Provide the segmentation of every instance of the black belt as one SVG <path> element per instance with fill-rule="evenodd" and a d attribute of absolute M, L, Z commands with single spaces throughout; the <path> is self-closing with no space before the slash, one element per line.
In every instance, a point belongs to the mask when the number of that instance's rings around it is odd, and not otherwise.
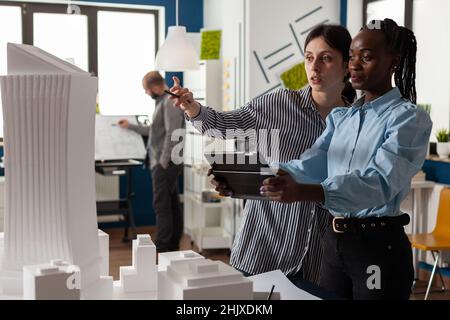
<path fill-rule="evenodd" d="M 332 229 L 335 233 L 341 233 L 359 231 L 374 231 L 390 229 L 393 227 L 398 227 L 407 225 L 410 221 L 409 215 L 404 214 L 394 217 L 380 217 L 358 218 L 352 218 L 336 217 L 330 216 L 330 222 Z"/>

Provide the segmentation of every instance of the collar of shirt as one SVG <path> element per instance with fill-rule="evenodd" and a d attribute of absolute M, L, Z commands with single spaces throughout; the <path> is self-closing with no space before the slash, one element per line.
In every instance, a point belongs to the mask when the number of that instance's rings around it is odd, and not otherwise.
<path fill-rule="evenodd" d="M 312 90 L 311 86 L 308 84 L 303 87 L 303 88 L 299 90 L 299 92 L 303 99 L 309 103 L 306 103 L 302 104 L 302 107 L 307 108 L 313 109 L 317 111 L 319 111 L 318 110 L 314 102 L 312 95 Z M 342 107 L 349 107 L 352 105 L 351 104 L 347 102 L 346 98 L 343 96 L 342 98 L 344 102 L 344 106 L 343 104 Z"/>
<path fill-rule="evenodd" d="M 163 94 L 159 96 L 155 99 L 155 103 L 157 103 L 161 101 L 167 96 L 169 95 L 167 93 L 163 93 Z"/>
<path fill-rule="evenodd" d="M 359 99 L 353 104 L 351 113 L 352 115 L 360 110 L 364 110 L 373 109 L 378 115 L 382 114 L 385 110 L 391 106 L 394 101 L 402 98 L 400 91 L 397 87 L 394 87 L 385 94 L 372 101 L 365 103 L 364 102 L 365 97 L 364 96 Z"/>
<path fill-rule="evenodd" d="M 312 89 L 308 84 L 298 91 L 299 92 L 302 98 L 306 103 L 300 103 L 301 107 L 306 108 L 317 110 L 312 97 Z"/>

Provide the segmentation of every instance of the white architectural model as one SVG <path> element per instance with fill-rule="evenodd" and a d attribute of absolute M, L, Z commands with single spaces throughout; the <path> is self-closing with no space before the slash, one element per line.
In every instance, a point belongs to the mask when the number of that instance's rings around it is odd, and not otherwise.
<path fill-rule="evenodd" d="M 102 276 L 109 276 L 109 234 L 99 229 L 98 230 L 99 250 L 101 259 L 100 274 Z"/>
<path fill-rule="evenodd" d="M 3 106 L 5 157 L 5 206 L 4 247 L 0 278 L 0 288 L 4 295 L 22 295 L 22 267 L 28 265 L 43 264 L 55 259 L 60 259 L 79 266 L 81 274 L 81 298 L 112 298 L 112 278 L 100 276 L 101 261 L 99 250 L 96 214 L 94 168 L 94 129 L 97 80 L 88 73 L 33 46 L 8 44 L 8 76 L 0 77 Z"/>
<path fill-rule="evenodd" d="M 132 247 L 132 266 L 120 267 L 120 285 L 122 288 L 123 292 L 132 292 L 155 291 L 157 290 L 157 277 L 156 254 L 156 248 L 151 239 L 150 235 L 147 234 L 143 235 L 138 235 L 136 240 L 133 240 Z"/>
<path fill-rule="evenodd" d="M 186 262 L 195 260 L 204 259 L 205 258 L 201 255 L 191 250 L 187 250 L 185 251 L 178 251 L 159 253 L 158 256 L 158 270 L 161 271 L 165 271 L 167 268 L 167 266 Z"/>
<path fill-rule="evenodd" d="M 239 300 L 243 299 L 248 300 L 253 299 L 253 295 L 252 288 L 253 284 L 251 280 L 244 278 L 240 272 L 220 261 L 212 261 L 208 259 L 202 259 L 167 266 L 167 270 L 158 272 L 158 299 L 173 300 L 213 300 L 228 299 Z"/>
<path fill-rule="evenodd" d="M 23 298 L 27 300 L 80 300 L 80 273 L 78 267 L 59 260 L 53 260 L 50 264 L 25 266 L 23 268 Z"/>

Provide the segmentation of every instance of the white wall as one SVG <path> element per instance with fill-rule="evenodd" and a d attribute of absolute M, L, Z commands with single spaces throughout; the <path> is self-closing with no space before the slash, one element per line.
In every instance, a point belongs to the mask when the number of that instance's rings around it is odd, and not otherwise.
<path fill-rule="evenodd" d="M 227 1 L 219 0 L 204 0 L 204 6 L 203 4 L 204 10 L 204 27 L 207 29 L 221 29 L 223 26 L 223 14 Z"/>
<path fill-rule="evenodd" d="M 251 99 L 264 93 L 280 83 L 280 75 L 295 65 L 304 61 L 303 51 L 306 38 L 310 30 L 316 25 L 323 22 L 336 24 L 340 24 L 340 0 L 317 0 L 313 1 L 285 0 L 247 0 L 247 30 L 248 48 L 246 56 L 247 60 L 246 66 L 248 75 L 246 79 L 246 99 Z M 262 68 L 257 62 L 254 54 L 258 54 Z M 262 74 L 263 69 L 266 77 Z"/>
<path fill-rule="evenodd" d="M 347 3 L 347 27 L 352 37 L 354 37 L 359 31 L 362 26 L 363 14 L 362 15 L 363 9 L 363 1 L 359 0 L 348 0 Z"/>
<path fill-rule="evenodd" d="M 230 93 L 224 92 L 224 109 L 228 109 L 226 98 L 228 96 L 231 109 L 242 105 L 253 98 L 281 86 L 279 77 L 281 73 L 304 60 L 302 53 L 304 42 L 308 31 L 317 24 L 324 21 L 331 23 L 339 23 L 340 13 L 340 0 L 318 0 L 314 1 L 300 0 L 204 0 L 204 24 L 206 29 L 222 27 L 222 55 L 224 66 L 231 65 L 229 72 Z M 229 81 L 224 79 L 224 85 Z M 227 70 L 225 66 L 224 75 Z"/>
<path fill-rule="evenodd" d="M 433 123 L 433 133 L 439 128 L 449 128 L 450 112 L 450 26 L 449 18 L 450 8 L 450 1 L 446 0 L 413 0 L 413 30 L 416 35 L 418 45 L 417 60 L 417 78 L 416 83 L 417 89 L 418 103 L 431 103 L 431 116 Z M 436 141 L 435 137 L 432 133 L 431 140 Z"/>
<path fill-rule="evenodd" d="M 242 84 L 243 82 L 242 69 L 238 59 L 242 56 L 243 47 L 244 17 L 244 0 L 204 0 L 204 29 L 218 29 L 222 30 L 221 53 L 221 58 L 223 66 L 222 71 L 222 82 L 225 88 L 223 90 L 223 101 L 222 106 L 223 110 L 231 110 L 241 106 L 244 103 L 242 97 Z"/>

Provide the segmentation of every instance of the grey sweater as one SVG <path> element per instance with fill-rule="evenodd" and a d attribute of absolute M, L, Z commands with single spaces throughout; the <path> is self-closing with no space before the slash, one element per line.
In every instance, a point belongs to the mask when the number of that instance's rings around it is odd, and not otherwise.
<path fill-rule="evenodd" d="M 177 129 L 184 128 L 185 126 L 184 114 L 179 108 L 175 108 L 167 93 L 156 99 L 155 108 L 152 119 L 151 125 L 147 126 L 130 124 L 128 128 L 144 136 L 148 136 L 147 151 L 149 155 L 151 169 L 153 168 L 159 163 L 163 168 L 167 168 L 171 160 L 172 149 L 180 142 L 178 141 L 172 141 L 172 133 Z"/>

